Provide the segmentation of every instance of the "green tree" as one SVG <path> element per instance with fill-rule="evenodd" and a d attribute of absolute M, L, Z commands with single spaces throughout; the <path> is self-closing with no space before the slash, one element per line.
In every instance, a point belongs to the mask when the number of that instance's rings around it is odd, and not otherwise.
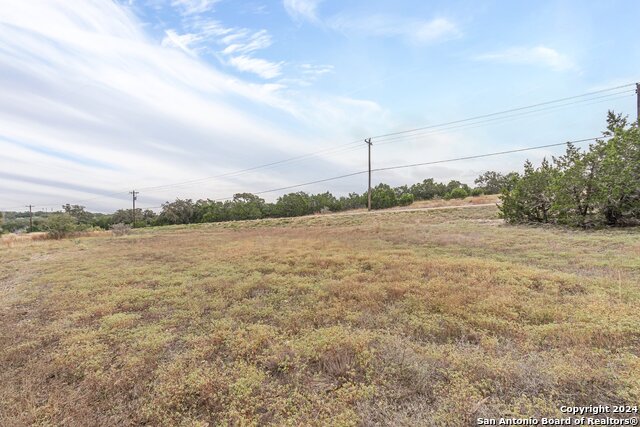
<path fill-rule="evenodd" d="M 367 197 L 365 193 L 361 195 L 355 192 L 351 193 L 347 196 L 340 197 L 338 203 L 340 207 L 340 210 L 356 209 L 365 207 L 367 204 Z"/>
<path fill-rule="evenodd" d="M 371 201 L 371 205 L 372 209 L 380 209 L 389 208 L 397 205 L 397 200 L 396 195 L 394 191 L 389 185 L 381 183 L 372 189 Z"/>
<path fill-rule="evenodd" d="M 310 208 L 313 213 L 317 213 L 327 209 L 331 211 L 335 211 L 340 210 L 338 200 L 329 192 L 324 192 L 326 193 L 321 193 L 310 196 Z"/>
<path fill-rule="evenodd" d="M 444 196 L 447 199 L 461 199 L 465 198 L 469 196 L 469 191 L 468 191 L 463 187 L 456 187 L 458 188 L 454 188 Z"/>
<path fill-rule="evenodd" d="M 191 199 L 177 199 L 173 202 L 167 202 L 162 205 L 162 210 L 158 217 L 159 224 L 188 224 L 193 222 L 195 210 L 194 204 Z"/>
<path fill-rule="evenodd" d="M 298 192 L 296 193 L 291 193 L 281 196 L 277 201 L 275 208 L 276 215 L 284 217 L 292 217 L 306 215 L 312 213 L 311 208 L 309 195 L 304 192 Z"/>
<path fill-rule="evenodd" d="M 83 224 L 87 225 L 91 224 L 93 218 L 93 214 L 86 211 L 84 206 L 66 204 L 62 206 L 65 213 L 70 215 L 75 218 L 78 224 Z"/>
<path fill-rule="evenodd" d="M 217 222 L 229 220 L 228 208 L 229 207 L 222 202 L 208 199 L 206 200 L 198 200 L 194 206 L 194 222 Z"/>
<path fill-rule="evenodd" d="M 511 175 L 514 173 L 507 174 L 505 175 L 498 172 L 492 171 L 487 171 L 479 176 L 474 181 L 477 187 L 482 189 L 484 194 L 500 194 L 503 188 L 507 186 L 511 180 Z"/>
<path fill-rule="evenodd" d="M 233 200 L 229 203 L 228 210 L 229 219 L 236 220 L 259 219 L 263 216 L 263 209 L 265 202 L 263 199 L 250 193 L 239 193 L 234 195 Z"/>
<path fill-rule="evenodd" d="M 45 225 L 45 229 L 48 233 L 50 237 L 57 239 L 63 238 L 76 231 L 78 226 L 76 218 L 67 213 L 62 213 L 60 214 L 54 214 L 48 217 Z"/>
<path fill-rule="evenodd" d="M 551 189 L 551 184 L 554 173 L 552 166 L 544 159 L 541 166 L 536 170 L 528 159 L 525 163 L 523 176 L 511 175 L 510 182 L 503 188 L 501 198 L 502 203 L 500 207 L 501 215 L 509 222 L 549 222 L 551 209 L 553 201 L 553 195 Z"/>
<path fill-rule="evenodd" d="M 413 194 L 409 193 L 403 193 L 397 200 L 399 205 L 402 206 L 406 206 L 410 205 L 414 202 L 414 198 Z"/>
<path fill-rule="evenodd" d="M 601 215 L 601 221 L 609 225 L 629 225 L 637 223 L 640 218 L 640 133 L 636 122 L 629 127 L 626 118 L 609 111 L 607 119 L 607 130 L 603 135 L 611 139 L 597 141 L 594 150 L 599 158 L 600 164 L 595 193 L 597 208 Z"/>
<path fill-rule="evenodd" d="M 554 201 L 552 207 L 556 221 L 562 224 L 583 226 L 595 225 L 595 214 L 594 210 L 597 204 L 596 195 L 596 186 L 599 164 L 599 157 L 596 151 L 583 152 L 572 144 L 568 143 L 565 155 L 554 159 L 554 165 L 557 172 L 552 182 L 552 191 L 554 195 Z"/>
<path fill-rule="evenodd" d="M 409 190 L 414 196 L 415 200 L 428 200 L 432 199 L 436 197 L 444 197 L 447 191 L 445 184 L 435 182 L 433 178 L 429 178 L 424 180 L 420 183 L 415 184 L 411 186 Z"/>

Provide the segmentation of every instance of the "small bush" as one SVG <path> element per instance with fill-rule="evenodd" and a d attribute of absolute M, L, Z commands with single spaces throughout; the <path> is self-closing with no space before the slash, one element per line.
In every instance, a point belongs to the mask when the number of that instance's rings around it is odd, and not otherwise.
<path fill-rule="evenodd" d="M 451 192 L 447 193 L 446 197 L 444 198 L 449 199 L 462 199 L 468 196 L 470 194 L 463 188 L 456 188 L 451 191 Z"/>
<path fill-rule="evenodd" d="M 411 205 L 414 201 L 414 195 L 410 193 L 406 193 L 401 195 L 398 199 L 398 204 L 401 206 L 406 206 Z"/>
<path fill-rule="evenodd" d="M 481 188 L 474 188 L 471 192 L 471 196 L 480 196 L 484 195 L 484 190 Z"/>
<path fill-rule="evenodd" d="M 68 236 L 78 230 L 78 226 L 76 218 L 67 213 L 55 214 L 50 216 L 47 220 L 45 227 L 49 237 L 55 239 L 60 239 Z"/>
<path fill-rule="evenodd" d="M 118 223 L 111 226 L 112 235 L 117 237 L 126 235 L 130 234 L 131 230 L 131 226 L 127 224 L 122 223 Z"/>
<path fill-rule="evenodd" d="M 373 209 L 383 209 L 393 207 L 397 205 L 397 201 L 395 193 L 389 185 L 381 183 L 372 189 L 371 200 L 372 200 L 371 205 Z"/>

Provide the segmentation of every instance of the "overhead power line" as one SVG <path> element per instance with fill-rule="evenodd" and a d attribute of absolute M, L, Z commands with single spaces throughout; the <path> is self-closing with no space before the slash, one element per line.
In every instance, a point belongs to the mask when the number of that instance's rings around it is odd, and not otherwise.
<path fill-rule="evenodd" d="M 345 144 L 335 146 L 335 147 L 301 155 L 236 171 L 169 184 L 140 188 L 145 191 L 169 188 L 226 177 L 236 176 L 245 173 L 282 164 L 290 163 L 308 158 L 316 157 L 322 154 L 328 155 L 347 152 L 359 149 L 362 142 L 362 139 Z M 635 86 L 635 83 L 631 83 L 613 87 L 543 102 L 534 104 L 467 118 L 390 133 L 372 136 L 371 139 L 380 139 L 388 137 L 407 134 L 423 130 L 439 128 L 452 125 L 475 121 L 481 119 L 493 117 L 496 120 L 495 116 L 526 110 L 538 107 L 560 103 L 569 100 L 587 97 L 628 87 Z M 591 101 L 598 98 L 590 98 L 575 102 L 576 104 Z M 604 95 L 602 98 L 628 92 L 625 91 L 612 94 Z M 494 120 L 471 123 L 471 125 L 475 125 L 489 122 Z M 552 108 L 558 108 L 574 104 L 565 104 Z M 539 112 L 543 111 L 546 109 L 539 109 L 534 112 Z M 633 89 L 628 89 L 630 94 Z M 388 140 L 383 141 L 386 144 Z M 383 144 L 380 141 L 378 145 Z"/>
<path fill-rule="evenodd" d="M 525 116 L 527 117 L 544 113 L 552 112 L 556 110 L 577 104 L 591 105 L 595 104 L 634 96 L 632 90 L 625 90 L 627 91 L 618 92 L 594 98 L 590 98 L 555 106 L 538 109 L 531 111 L 526 111 L 504 116 L 495 117 L 476 122 L 470 122 L 446 127 L 430 129 L 425 132 L 421 132 L 412 134 L 404 134 L 377 140 L 377 145 L 384 145 L 398 141 L 408 140 L 413 138 L 464 129 L 470 129 L 486 125 L 488 123 L 493 123 L 497 122 L 502 123 Z M 615 95 L 625 94 L 621 96 L 615 96 Z"/>
<path fill-rule="evenodd" d="M 593 96 L 637 85 L 634 83 L 627 84 L 543 102 L 457 120 L 451 121 L 373 136 L 370 138 L 379 140 L 378 145 L 386 144 L 396 140 L 464 128 L 480 126 L 490 122 L 512 119 L 516 117 L 532 114 L 604 98 L 608 101 L 616 98 L 609 98 L 616 95 L 633 91 L 629 90 L 608 94 L 597 97 Z M 150 187 L 138 187 L 145 192 L 193 184 L 210 180 L 241 175 L 261 169 L 274 167 L 322 155 L 332 155 L 349 152 L 355 150 L 359 150 L 362 140 L 358 140 L 317 151 L 247 168 L 216 175 Z M 75 204 L 127 194 L 128 190 L 111 193 L 73 202 Z M 57 206 L 53 204 L 44 205 L 39 206 Z M 426 133 L 418 133 L 426 130 L 431 131 Z M 572 104 L 565 102 L 575 100 Z M 532 111 L 527 111 L 535 108 L 539 109 Z M 511 113 L 518 113 L 507 116 L 504 116 Z M 552 105 L 564 103 L 560 105 Z"/>
<path fill-rule="evenodd" d="M 541 145 L 510 150 L 482 154 L 441 160 L 386 167 L 372 169 L 371 172 L 376 172 L 415 167 L 453 162 L 501 155 L 529 151 L 572 144 L 576 144 L 603 139 L 600 137 L 594 137 L 558 143 Z M 293 185 L 254 192 L 250 193 L 256 195 L 265 194 L 275 192 L 297 188 L 315 184 L 337 180 L 358 175 L 367 174 L 369 170 L 364 170 L 351 173 Z M 231 200 L 233 196 L 228 197 L 213 199 L 215 201 Z"/>
<path fill-rule="evenodd" d="M 563 98 L 552 100 L 530 105 L 518 107 L 500 111 L 448 122 L 425 126 L 390 133 L 372 136 L 373 139 L 409 133 L 437 127 L 445 126 L 480 119 L 486 118 L 508 113 L 529 109 L 561 102 L 574 99 L 593 95 L 611 91 L 627 87 L 635 86 L 635 82 L 627 84 L 581 94 Z"/>

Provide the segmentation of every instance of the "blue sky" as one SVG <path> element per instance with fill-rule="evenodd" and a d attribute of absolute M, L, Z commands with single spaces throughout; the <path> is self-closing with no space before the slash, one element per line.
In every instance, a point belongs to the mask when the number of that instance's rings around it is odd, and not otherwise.
<path fill-rule="evenodd" d="M 128 189 L 141 189 L 140 205 L 154 206 L 177 197 L 220 198 L 244 191 L 260 191 L 362 170 L 366 165 L 366 146 L 357 146 L 248 173 L 165 187 L 169 184 L 215 176 L 356 141 L 368 136 L 431 125 L 640 81 L 640 36 L 635 18 L 640 15 L 640 3 L 633 1 L 436 1 L 202 0 L 35 0 L 27 2 L 15 0 L 0 3 L 0 209 L 32 204 L 46 209 L 77 201 L 96 211 L 128 207 Z M 588 102 L 464 128 L 406 137 L 373 148 L 374 167 L 429 161 L 598 136 L 608 108 L 635 116 L 635 98 L 629 87 Z M 485 170 L 520 170 L 526 157 L 536 161 L 559 152 L 557 148 L 500 157 L 380 173 L 373 180 L 405 185 L 430 177 L 468 182 Z M 311 192 L 329 190 L 339 194 L 366 189 L 363 176 L 302 188 Z M 270 201 L 279 194 L 264 195 Z"/>

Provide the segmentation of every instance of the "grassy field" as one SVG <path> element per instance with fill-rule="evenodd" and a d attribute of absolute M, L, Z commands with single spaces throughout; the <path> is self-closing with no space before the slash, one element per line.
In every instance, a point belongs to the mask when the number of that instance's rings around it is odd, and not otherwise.
<path fill-rule="evenodd" d="M 56 241 L 23 241 L 0 248 L 0 426 L 53 425 L 82 426 L 145 425 L 211 426 L 216 425 L 472 425 L 477 417 L 560 415 L 559 405 L 638 404 L 640 392 L 640 229 L 585 231 L 503 225 L 494 206 L 457 209 L 298 218 L 145 229 L 124 237 L 93 237 Z"/>

